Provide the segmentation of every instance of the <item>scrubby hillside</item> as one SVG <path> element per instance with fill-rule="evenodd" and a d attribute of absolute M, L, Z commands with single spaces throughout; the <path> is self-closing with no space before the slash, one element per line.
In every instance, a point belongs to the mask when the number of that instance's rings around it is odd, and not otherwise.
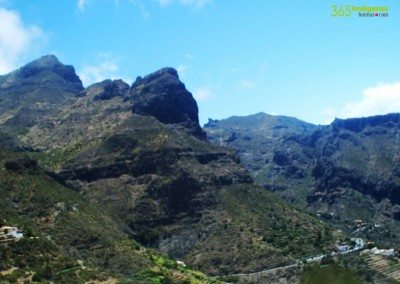
<path fill-rule="evenodd" d="M 1 128 L 5 129 L 13 135 L 23 133 L 28 129 L 40 121 L 45 117 L 56 114 L 60 109 L 71 101 L 83 88 L 82 84 L 73 67 L 61 64 L 55 56 L 44 56 L 32 62 L 9 74 L 0 77 L 0 120 Z"/>
<path fill-rule="evenodd" d="M 181 266 L 175 261 L 143 247 L 130 236 L 130 230 L 106 211 L 95 205 L 90 203 L 88 199 L 66 187 L 62 186 L 45 173 L 41 167 L 24 153 L 0 150 L 0 216 L 1 226 L 10 226 L 18 228 L 24 236 L 19 239 L 10 238 L 6 239 L 0 238 L 0 281 L 8 281 L 12 283 L 19 281 L 54 281 L 58 283 L 81 283 L 91 280 L 102 281 L 125 280 L 137 283 L 147 283 L 151 281 L 165 281 L 177 279 L 191 281 L 195 283 L 209 283 L 215 281 L 204 275 Z"/>

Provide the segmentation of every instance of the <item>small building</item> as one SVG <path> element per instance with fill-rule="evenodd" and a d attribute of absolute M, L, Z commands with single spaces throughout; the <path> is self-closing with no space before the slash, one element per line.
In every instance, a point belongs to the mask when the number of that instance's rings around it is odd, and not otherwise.
<path fill-rule="evenodd" d="M 392 249 L 379 249 L 376 247 L 373 248 L 369 250 L 365 250 L 365 252 L 373 254 L 381 255 L 386 256 L 393 256 L 395 255 L 395 251 L 392 247 Z"/>
<path fill-rule="evenodd" d="M 337 248 L 340 253 L 344 253 L 349 251 L 350 250 L 350 246 L 348 245 L 340 245 L 342 246 L 337 246 Z"/>
<path fill-rule="evenodd" d="M 23 236 L 23 232 L 16 227 L 6 226 L 4 226 L 0 228 L 0 238 L 3 239 L 15 239 L 17 240 L 22 238 Z"/>
<path fill-rule="evenodd" d="M 176 263 L 181 266 L 184 267 L 186 267 L 186 265 L 183 261 L 177 260 Z"/>

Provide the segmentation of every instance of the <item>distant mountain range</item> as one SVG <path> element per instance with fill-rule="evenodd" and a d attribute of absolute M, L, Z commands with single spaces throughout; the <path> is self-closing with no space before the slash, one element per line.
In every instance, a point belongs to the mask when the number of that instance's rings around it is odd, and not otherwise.
<path fill-rule="evenodd" d="M 336 239 L 344 236 L 333 232 L 323 222 L 294 208 L 270 192 L 257 185 L 232 149 L 210 143 L 199 124 L 197 104 L 173 68 L 165 68 L 137 80 L 130 86 L 120 80 L 106 80 L 84 88 L 73 67 L 64 65 L 54 56 L 45 56 L 9 74 L 0 76 L 0 225 L 15 226 L 23 232 L 24 238 L 18 241 L 0 245 L 0 275 L 0 280 L 12 281 L 32 277 L 36 281 L 50 281 L 70 283 L 90 281 L 122 280 L 134 283 L 212 283 L 218 281 L 182 265 L 170 258 L 182 260 L 189 266 L 212 275 L 220 275 L 256 271 L 289 264 L 332 247 Z M 318 176 L 329 176 L 330 170 L 347 165 L 343 158 L 337 157 L 334 165 L 316 154 L 336 146 L 315 146 L 332 132 L 291 118 L 273 118 L 260 114 L 253 117 L 254 121 L 235 131 L 219 129 L 220 122 L 212 122 L 205 128 L 213 141 L 235 147 L 238 142 L 250 147 L 240 153 L 245 164 L 261 184 L 289 193 L 300 203 L 324 204 L 334 198 L 337 187 L 323 187 L 331 181 Z M 389 219 L 394 220 L 396 209 L 390 198 Z M 386 170 L 382 169 L 371 178 L 381 179 Z M 311 190 L 304 189 L 307 180 L 315 186 Z M 343 188 L 356 192 L 364 199 L 363 190 Z M 298 195 L 297 186 L 304 194 L 304 199 Z M 346 146 L 353 140 L 342 138 Z M 389 192 L 384 188 L 377 190 L 383 194 Z M 391 169 L 390 158 L 385 166 Z M 395 198 L 389 193 L 383 197 Z M 316 161 L 320 166 L 315 170 Z M 275 120 L 264 126 L 271 119 Z"/>
<path fill-rule="evenodd" d="M 276 193 L 284 199 L 299 208 L 303 208 L 324 220 L 350 234 L 361 236 L 385 246 L 400 248 L 400 114 L 396 113 L 365 118 L 337 119 L 330 125 L 324 126 L 313 125 L 294 118 L 282 116 L 273 116 L 262 113 L 254 115 L 217 120 L 211 120 L 203 127 L 213 144 L 235 148 L 243 163 L 253 176 L 256 182 L 265 188 Z"/>

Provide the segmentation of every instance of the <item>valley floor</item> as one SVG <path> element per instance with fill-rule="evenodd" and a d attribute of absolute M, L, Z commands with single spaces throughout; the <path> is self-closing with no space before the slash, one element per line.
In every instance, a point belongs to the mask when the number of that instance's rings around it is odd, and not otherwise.
<path fill-rule="evenodd" d="M 386 278 L 388 283 L 400 283 L 400 259 L 392 254 L 392 250 L 380 250 L 376 248 L 370 249 L 366 249 L 364 240 L 360 238 L 353 238 L 352 240 L 355 244 L 353 248 L 349 248 L 340 252 L 334 252 L 313 256 L 292 264 L 275 268 L 252 273 L 243 273 L 230 275 L 222 279 L 228 282 L 244 284 L 247 283 L 257 283 L 261 284 L 278 283 L 282 284 L 287 283 L 312 283 L 301 278 L 305 267 L 315 264 L 319 265 L 323 263 L 327 258 L 331 257 L 335 258 L 349 254 L 354 253 L 368 264 L 368 268 Z"/>

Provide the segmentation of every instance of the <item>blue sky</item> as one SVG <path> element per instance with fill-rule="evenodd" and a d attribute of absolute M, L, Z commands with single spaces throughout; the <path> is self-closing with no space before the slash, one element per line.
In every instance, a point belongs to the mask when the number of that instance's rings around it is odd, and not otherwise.
<path fill-rule="evenodd" d="M 182 80 L 198 100 L 201 123 L 206 122 L 208 118 L 219 119 L 235 115 L 247 115 L 262 111 L 267 113 L 294 116 L 312 123 L 329 123 L 335 117 L 349 117 L 373 115 L 400 111 L 400 2 L 387 0 L 339 2 L 320 0 L 296 1 L 246 0 L 58 0 L 0 0 L 0 73 L 5 73 L 41 55 L 51 53 L 57 55 L 63 63 L 74 65 L 85 85 L 107 78 L 121 78 L 131 83 L 136 77 L 145 75 L 165 66 L 177 67 Z M 361 18 L 355 13 L 350 17 L 339 18 L 330 16 L 332 4 L 343 5 L 383 5 L 389 7 L 389 18 Z"/>

